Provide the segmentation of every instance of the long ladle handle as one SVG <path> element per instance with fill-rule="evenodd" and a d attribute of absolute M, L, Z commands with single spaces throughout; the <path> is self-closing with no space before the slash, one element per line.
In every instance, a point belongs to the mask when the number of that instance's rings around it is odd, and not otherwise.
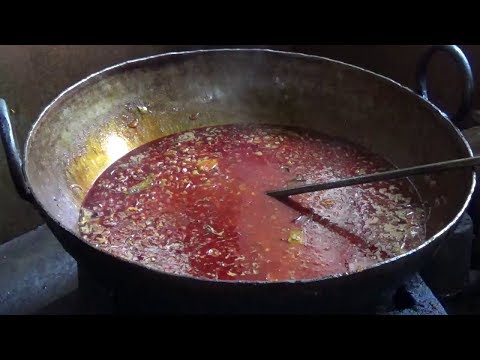
<path fill-rule="evenodd" d="M 290 188 L 270 191 L 265 194 L 275 197 L 282 197 L 324 190 L 344 187 L 394 179 L 407 177 L 411 176 L 445 171 L 451 169 L 469 167 L 480 165 L 480 156 L 466 158 L 453 160 L 452 160 L 429 164 L 394 170 L 338 180 L 330 182 L 313 184 Z"/>

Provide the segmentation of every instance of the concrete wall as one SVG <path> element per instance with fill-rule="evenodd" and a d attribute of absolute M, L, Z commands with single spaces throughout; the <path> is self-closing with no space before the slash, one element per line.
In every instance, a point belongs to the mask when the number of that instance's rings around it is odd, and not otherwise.
<path fill-rule="evenodd" d="M 4 46 L 0 47 L 0 97 L 5 98 L 9 106 L 15 112 L 12 116 L 19 143 L 23 145 L 30 126 L 42 109 L 65 88 L 93 72 L 125 60 L 164 52 L 191 49 L 223 47 L 219 46 L 154 45 L 85 46 L 40 46 Z M 387 76 L 408 86 L 414 86 L 415 65 L 425 46 L 404 45 L 400 46 L 384 45 L 353 46 L 323 45 L 268 46 L 260 46 L 265 47 L 311 53 L 336 59 L 357 65 Z M 31 205 L 20 200 L 15 192 L 7 170 L 3 148 L 0 152 L 0 243 L 31 229 L 42 222 Z M 431 71 L 431 87 L 434 100 L 442 104 L 446 104 L 446 109 L 453 109 L 458 100 L 461 87 L 461 80 L 454 64 L 445 57 L 439 56 Z M 476 75 L 480 65 L 480 46 L 462 46 L 471 60 Z"/>

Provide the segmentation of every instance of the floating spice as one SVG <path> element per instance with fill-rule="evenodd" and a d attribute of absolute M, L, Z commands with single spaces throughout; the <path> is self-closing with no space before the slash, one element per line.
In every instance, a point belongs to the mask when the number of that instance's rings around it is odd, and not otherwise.
<path fill-rule="evenodd" d="M 154 182 L 155 176 L 154 174 L 149 174 L 144 180 L 137 184 L 129 188 L 126 192 L 126 194 L 131 195 L 147 189 L 152 186 Z"/>
<path fill-rule="evenodd" d="M 216 159 L 202 159 L 197 162 L 197 166 L 199 169 L 200 170 L 205 171 L 209 171 L 215 169 L 218 165 L 218 160 Z"/>
<path fill-rule="evenodd" d="M 209 225 L 205 225 L 204 229 L 211 233 L 218 236 L 222 236 L 224 232 L 223 230 L 220 232 L 216 231 L 213 227 Z"/>
<path fill-rule="evenodd" d="M 287 241 L 292 244 L 303 244 L 304 240 L 303 231 L 300 229 L 293 229 L 291 230 L 290 230 L 288 239 Z"/>

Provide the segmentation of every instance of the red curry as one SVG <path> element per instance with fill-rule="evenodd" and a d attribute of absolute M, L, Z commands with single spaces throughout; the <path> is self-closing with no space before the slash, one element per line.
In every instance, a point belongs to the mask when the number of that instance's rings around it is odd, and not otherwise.
<path fill-rule="evenodd" d="M 325 181 L 391 169 L 392 165 L 381 157 L 355 145 L 317 133 L 299 129 L 252 125 L 227 125 L 196 129 L 162 138 L 137 148 L 111 165 L 97 180 L 84 201 L 79 222 L 80 233 L 90 243 L 120 257 L 169 273 L 212 279 L 274 281 L 318 278 L 341 273 L 357 271 L 416 247 L 425 239 L 425 212 L 413 186 L 406 180 L 389 181 L 293 196 L 283 203 L 266 195 L 265 191 L 284 187 Z"/>

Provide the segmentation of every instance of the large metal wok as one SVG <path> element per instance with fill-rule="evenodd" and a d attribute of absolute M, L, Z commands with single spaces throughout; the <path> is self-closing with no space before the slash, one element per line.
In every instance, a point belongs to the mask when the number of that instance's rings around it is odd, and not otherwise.
<path fill-rule="evenodd" d="M 217 124 L 253 122 L 294 125 L 313 129 L 357 143 L 385 156 L 398 166 L 407 166 L 471 156 L 471 150 L 461 133 L 447 116 L 428 101 L 426 90 L 426 69 L 432 55 L 438 50 L 448 52 L 462 68 L 466 78 L 464 95 L 460 110 L 451 120 L 458 121 L 468 112 L 472 97 L 473 81 L 469 63 L 457 46 L 435 46 L 430 48 L 418 64 L 418 82 L 421 96 L 389 79 L 354 66 L 315 56 L 267 50 L 245 49 L 196 51 L 164 54 L 126 62 L 106 69 L 90 76 L 64 91 L 42 112 L 29 133 L 23 157 L 19 154 L 5 103 L 1 101 L 1 131 L 12 177 L 21 196 L 34 204 L 65 249 L 85 268 L 102 282 L 116 288 L 122 288 L 142 301 L 142 310 L 244 312 L 299 312 L 356 310 L 353 304 L 360 306 L 376 302 L 427 263 L 441 242 L 450 232 L 469 203 L 475 184 L 475 175 L 471 169 L 463 169 L 432 175 L 435 183 L 420 175 L 411 179 L 431 210 L 427 225 L 428 240 L 417 249 L 360 272 L 307 281 L 253 282 L 204 280 L 159 272 L 113 256 L 88 244 L 79 237 L 77 226 L 80 205 L 89 188 L 104 169 L 126 152 L 154 139 L 191 128 Z M 140 114 L 132 110 L 137 106 L 147 106 L 149 112 Z M 201 113 L 196 121 L 191 121 L 191 114 Z M 128 127 L 136 116 L 138 127 Z"/>

